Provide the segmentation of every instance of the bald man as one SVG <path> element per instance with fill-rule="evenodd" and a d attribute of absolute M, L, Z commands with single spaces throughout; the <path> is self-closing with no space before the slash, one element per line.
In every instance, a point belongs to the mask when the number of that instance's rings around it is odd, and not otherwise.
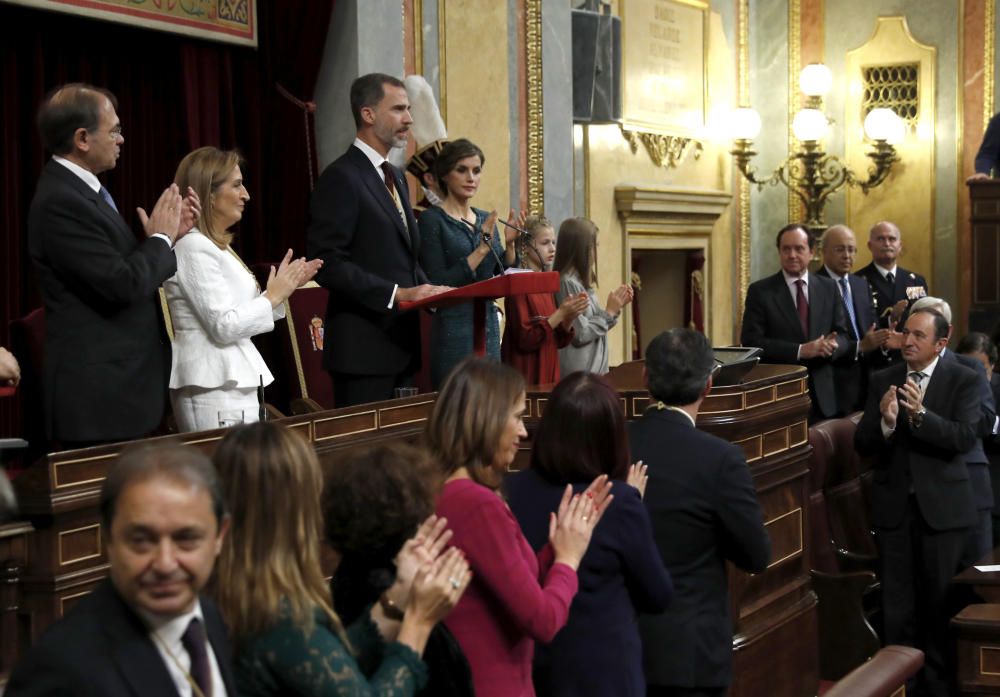
<path fill-rule="evenodd" d="M 845 225 L 835 225 L 824 231 L 820 241 L 823 265 L 816 273 L 832 279 L 837 285 L 847 318 L 847 351 L 833 364 L 839 414 L 846 415 L 863 409 L 867 391 L 867 380 L 871 365 L 872 354 L 884 346 L 890 337 L 890 330 L 877 328 L 875 313 L 866 279 L 850 273 L 857 253 L 856 239 L 852 230 Z"/>
<path fill-rule="evenodd" d="M 905 322 L 909 307 L 914 301 L 929 294 L 928 285 L 923 276 L 898 266 L 897 262 L 902 250 L 901 232 L 895 224 L 889 221 L 880 221 L 871 228 L 867 245 L 873 261 L 858 271 L 858 275 L 864 277 L 868 282 L 880 328 L 901 329 Z M 880 368 L 899 362 L 902 356 L 898 350 L 884 351 L 874 359 L 875 368 Z"/>

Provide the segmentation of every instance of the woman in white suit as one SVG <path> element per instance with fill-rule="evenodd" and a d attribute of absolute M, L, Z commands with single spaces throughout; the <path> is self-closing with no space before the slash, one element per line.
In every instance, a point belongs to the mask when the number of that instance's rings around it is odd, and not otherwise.
<path fill-rule="evenodd" d="M 179 165 L 174 179 L 184 191 L 190 186 L 199 196 L 203 207 L 195 228 L 176 243 L 177 273 L 163 284 L 174 330 L 170 392 L 172 408 L 180 432 L 212 429 L 220 426 L 219 412 L 241 410 L 246 423 L 258 420 L 256 389 L 262 378 L 265 386 L 274 380 L 250 337 L 273 330 L 275 320 L 284 317 L 284 301 L 301 285 L 311 280 L 321 266 L 321 260 L 293 259 L 290 249 L 276 271 L 272 266 L 265 291 L 261 292 L 254 276 L 230 246 L 233 235 L 231 227 L 240 221 L 249 195 L 243 184 L 239 153 L 205 146 L 188 154 Z"/>

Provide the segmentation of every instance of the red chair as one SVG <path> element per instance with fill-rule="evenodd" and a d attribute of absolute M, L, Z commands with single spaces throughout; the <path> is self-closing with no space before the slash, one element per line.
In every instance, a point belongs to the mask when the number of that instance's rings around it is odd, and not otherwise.
<path fill-rule="evenodd" d="M 29 442 L 29 449 L 23 461 L 30 462 L 37 456 L 44 452 L 46 444 L 43 385 L 46 326 L 44 308 L 35 308 L 24 317 L 10 321 L 11 351 L 17 359 L 21 368 L 21 380 L 17 391 L 21 399 L 22 417 L 22 437 Z M 14 467 L 8 465 L 10 475 L 15 476 Z"/>
<path fill-rule="evenodd" d="M 275 327 L 275 332 L 280 334 L 281 368 L 289 386 L 290 408 L 293 415 L 335 408 L 332 379 L 323 366 L 323 345 L 334 338 L 325 334 L 325 320 L 329 291 L 312 282 L 298 290 L 285 302 L 286 328 Z"/>

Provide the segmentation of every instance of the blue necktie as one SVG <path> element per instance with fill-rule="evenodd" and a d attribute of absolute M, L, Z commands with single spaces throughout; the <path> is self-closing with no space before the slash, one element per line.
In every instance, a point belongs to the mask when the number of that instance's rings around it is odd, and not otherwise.
<path fill-rule="evenodd" d="M 117 207 L 114 201 L 109 192 L 106 188 L 102 186 L 99 192 L 104 201 L 117 213 L 118 211 Z"/>
<path fill-rule="evenodd" d="M 839 280 L 842 298 L 853 329 L 855 333 L 856 339 L 860 340 L 862 335 L 858 326 L 849 287 L 846 276 L 842 276 Z"/>

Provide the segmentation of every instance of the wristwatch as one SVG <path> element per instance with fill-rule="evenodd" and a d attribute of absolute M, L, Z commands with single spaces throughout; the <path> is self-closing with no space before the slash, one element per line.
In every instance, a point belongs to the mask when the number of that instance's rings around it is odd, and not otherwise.
<path fill-rule="evenodd" d="M 926 408 L 921 405 L 918 411 L 910 417 L 910 424 L 915 428 L 919 428 L 922 422 L 923 417 L 926 413 Z"/>

